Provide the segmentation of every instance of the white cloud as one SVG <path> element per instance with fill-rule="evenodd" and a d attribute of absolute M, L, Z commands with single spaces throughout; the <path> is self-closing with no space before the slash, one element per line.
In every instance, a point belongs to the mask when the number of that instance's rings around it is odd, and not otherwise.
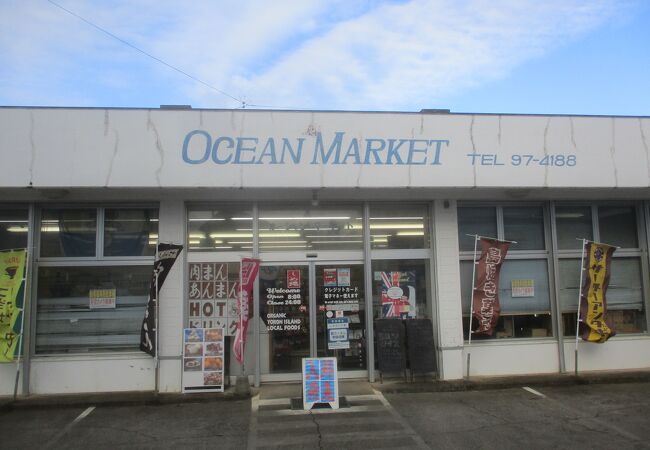
<path fill-rule="evenodd" d="M 329 31 L 306 42 L 298 49 L 277 62 L 270 69 L 242 79 L 240 89 L 262 103 L 303 107 L 321 107 L 361 109 L 409 108 L 413 105 L 427 106 L 435 103 L 436 99 L 455 91 L 487 81 L 506 74 L 515 66 L 550 49 L 597 27 L 614 14 L 614 5 L 610 2 L 593 2 L 589 3 L 540 1 L 519 2 L 477 1 L 463 2 L 431 0 L 384 6 L 365 15 L 339 24 Z"/>
<path fill-rule="evenodd" d="M 315 0 L 187 2 L 145 0 L 133 1 L 91 2 L 80 0 L 58 0 L 62 5 L 150 53 L 249 103 L 282 107 L 364 109 L 413 109 L 435 105 L 436 100 L 456 92 L 503 76 L 522 63 L 593 30 L 630 7 L 614 0 L 525 0 L 517 1 L 495 0 L 423 0 L 382 2 L 370 0 Z M 175 100 L 203 107 L 234 107 L 237 103 L 149 59 L 46 2 L 9 0 L 0 4 L 0 57 L 5 62 L 0 69 L 0 104 L 50 104 L 102 106 L 112 101 L 127 106 L 150 106 Z"/>

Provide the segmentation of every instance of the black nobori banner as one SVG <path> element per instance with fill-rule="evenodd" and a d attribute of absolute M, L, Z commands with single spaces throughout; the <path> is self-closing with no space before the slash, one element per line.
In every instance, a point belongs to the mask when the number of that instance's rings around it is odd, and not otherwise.
<path fill-rule="evenodd" d="M 149 296 L 141 329 L 140 346 L 140 350 L 144 351 L 152 356 L 156 355 L 156 310 L 157 306 L 156 302 L 161 288 L 168 274 L 183 248 L 183 245 L 173 244 L 159 243 L 157 250 L 157 257 L 153 268 L 152 279 L 149 292 Z"/>

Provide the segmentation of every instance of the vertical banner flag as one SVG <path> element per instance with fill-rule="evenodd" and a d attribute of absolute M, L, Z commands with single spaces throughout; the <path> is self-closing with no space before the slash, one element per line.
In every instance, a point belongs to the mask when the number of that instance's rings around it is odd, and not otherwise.
<path fill-rule="evenodd" d="M 12 362 L 15 354 L 21 331 L 21 322 L 19 319 L 24 306 L 24 281 L 26 257 L 26 249 L 0 252 L 0 362 Z"/>
<path fill-rule="evenodd" d="M 616 334 L 615 330 L 607 323 L 606 318 L 607 311 L 605 294 L 609 284 L 611 271 L 610 266 L 615 247 L 608 245 L 585 241 L 585 254 L 580 299 L 580 320 L 579 331 L 581 338 L 585 341 L 597 343 L 603 343 Z"/>
<path fill-rule="evenodd" d="M 472 298 L 472 310 L 474 319 L 478 322 L 478 328 L 472 332 L 474 334 L 485 335 L 489 336 L 493 334 L 500 313 L 500 308 L 498 295 L 500 268 L 506 256 L 510 243 L 493 239 L 480 237 L 481 254 L 476 271 L 477 271 L 475 287 Z"/>
<path fill-rule="evenodd" d="M 184 246 L 175 244 L 159 243 L 157 249 L 157 257 L 154 265 L 148 300 L 142 325 L 140 341 L 140 349 L 154 357 L 156 350 L 156 312 L 158 295 L 168 274 Z"/>
<path fill-rule="evenodd" d="M 246 340 L 249 318 L 250 303 L 253 295 L 253 286 L 259 270 L 260 260 L 251 258 L 243 258 L 241 262 L 241 277 L 238 295 L 238 313 L 239 319 L 233 342 L 233 354 L 236 360 L 243 365 L 245 342 Z"/>

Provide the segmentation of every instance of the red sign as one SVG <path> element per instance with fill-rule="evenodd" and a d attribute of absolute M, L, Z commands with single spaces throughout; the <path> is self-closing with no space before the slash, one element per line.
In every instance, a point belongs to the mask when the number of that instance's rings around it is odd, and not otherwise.
<path fill-rule="evenodd" d="M 478 327 L 472 331 L 475 334 L 492 335 L 499 318 L 500 312 L 500 306 L 498 297 L 500 268 L 506 256 L 510 243 L 493 239 L 481 238 L 480 243 L 482 251 L 476 270 L 477 270 L 476 282 L 473 294 L 472 305 L 473 317 L 478 323 Z"/>
<path fill-rule="evenodd" d="M 294 269 L 292 270 L 287 270 L 287 288 L 290 289 L 299 289 L 300 287 L 300 276 L 301 270 L 299 269 Z"/>
<path fill-rule="evenodd" d="M 240 280 L 238 296 L 238 311 L 239 319 L 233 343 L 233 354 L 238 362 L 242 365 L 244 358 L 244 350 L 247 333 L 249 318 L 250 303 L 253 295 L 253 286 L 258 273 L 260 263 L 260 259 L 243 258 L 241 262 Z"/>

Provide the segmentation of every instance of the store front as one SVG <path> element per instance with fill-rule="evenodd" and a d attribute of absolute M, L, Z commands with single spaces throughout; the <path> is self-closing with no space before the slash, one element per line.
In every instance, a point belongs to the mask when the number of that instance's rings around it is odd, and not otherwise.
<path fill-rule="evenodd" d="M 0 108 L 0 161 L 11 162 L 0 181 L 0 249 L 28 248 L 23 356 L 18 364 L 0 364 L 0 395 L 12 394 L 16 365 L 22 367 L 19 392 L 38 394 L 153 390 L 182 392 L 184 328 L 221 328 L 229 345 L 237 327 L 237 294 L 241 258 L 258 258 L 262 263 L 253 293 L 243 365 L 224 354 L 225 371 L 232 379 L 245 374 L 252 384 L 300 379 L 300 359 L 307 356 L 335 356 L 341 378 L 378 380 L 377 320 L 386 319 L 413 324 L 412 318 L 430 320 L 433 346 L 425 356 L 435 361 L 435 369 L 422 375 L 451 381 L 467 376 L 467 356 L 471 354 L 470 377 L 571 372 L 574 367 L 575 325 L 580 278 L 581 238 L 602 241 L 618 247 L 613 257 L 607 309 L 618 334 L 602 345 L 581 345 L 582 370 L 645 369 L 650 367 L 650 195 L 649 153 L 650 119 L 643 117 L 600 117 L 468 114 L 64 108 L 4 108 Z M 476 234 L 513 241 L 501 271 L 501 315 L 492 336 L 468 339 L 474 238 Z M 157 243 L 181 244 L 184 248 L 160 291 L 158 368 L 152 356 L 139 351 L 139 335 Z"/>
<path fill-rule="evenodd" d="M 366 314 L 362 263 L 338 263 L 307 262 L 300 264 L 262 265 L 260 271 L 259 293 L 261 318 L 265 328 L 261 336 L 261 342 L 268 342 L 268 377 L 263 376 L 263 380 L 277 374 L 300 374 L 303 357 L 336 357 L 340 376 L 367 377 Z"/>
<path fill-rule="evenodd" d="M 254 293 L 254 325 L 249 337 L 254 344 L 249 353 L 246 373 L 253 374 L 256 382 L 296 380 L 301 376 L 301 358 L 329 356 L 337 358 L 340 378 L 374 379 L 376 363 L 373 330 L 375 320 L 390 317 L 402 320 L 409 318 L 431 318 L 430 279 L 431 275 L 430 210 L 426 203 L 347 202 L 332 204 L 315 202 L 299 203 L 259 202 L 235 206 L 229 203 L 189 205 L 187 226 L 190 284 L 194 281 L 194 260 L 215 265 L 213 271 L 231 284 L 214 292 L 232 292 L 233 275 L 239 271 L 237 261 L 241 254 L 258 257 L 261 261 L 257 289 Z M 208 326 L 224 323 L 222 317 L 207 316 L 198 299 L 190 295 L 188 326 Z M 398 292 L 389 306 L 387 299 L 387 288 L 392 286 L 391 294 Z M 241 369 L 233 365 L 233 372 Z"/>

